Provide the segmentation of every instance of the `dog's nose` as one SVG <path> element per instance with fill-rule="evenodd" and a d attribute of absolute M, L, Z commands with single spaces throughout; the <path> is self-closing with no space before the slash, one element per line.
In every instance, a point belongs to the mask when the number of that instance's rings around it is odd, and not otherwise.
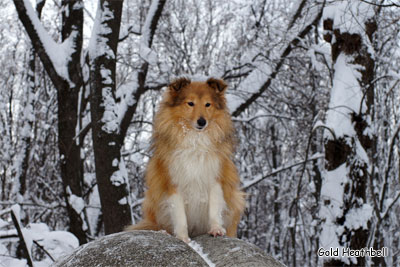
<path fill-rule="evenodd" d="M 203 127 L 206 125 L 206 120 L 202 117 L 200 117 L 197 121 L 198 126 Z"/>

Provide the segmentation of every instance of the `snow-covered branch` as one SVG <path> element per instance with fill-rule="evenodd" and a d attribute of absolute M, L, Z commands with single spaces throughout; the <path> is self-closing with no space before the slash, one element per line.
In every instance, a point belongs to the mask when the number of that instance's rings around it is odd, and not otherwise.
<path fill-rule="evenodd" d="M 24 26 L 31 40 L 35 50 L 41 59 L 45 68 L 54 84 L 59 84 L 65 82 L 71 83 L 68 71 L 68 64 L 71 55 L 74 51 L 73 47 L 76 36 L 75 34 L 70 36 L 60 44 L 54 41 L 52 38 L 44 28 L 32 6 L 29 0 L 13 0 L 20 19 Z"/>
<path fill-rule="evenodd" d="M 267 65 L 263 64 L 259 66 L 258 65 L 254 71 L 246 77 L 246 78 L 239 86 L 238 90 L 248 91 L 251 95 L 245 100 L 239 98 L 235 96 L 230 101 L 231 103 L 229 108 L 230 108 L 232 116 L 237 117 L 262 95 L 269 87 L 279 72 L 284 62 L 293 49 L 313 28 L 317 26 L 322 16 L 323 10 L 325 5 L 325 1 L 321 6 L 319 11 L 311 23 L 306 26 L 303 30 L 299 32 L 297 36 L 292 39 L 291 41 L 283 51 L 277 64 L 273 69 Z M 248 85 L 255 83 L 256 86 L 253 85 L 249 87 Z"/>

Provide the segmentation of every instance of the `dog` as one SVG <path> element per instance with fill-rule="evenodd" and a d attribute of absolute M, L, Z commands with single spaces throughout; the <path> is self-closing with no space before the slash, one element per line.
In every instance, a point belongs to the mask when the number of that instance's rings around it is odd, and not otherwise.
<path fill-rule="evenodd" d="M 213 236 L 223 236 L 236 237 L 237 226 L 245 206 L 245 198 L 239 187 L 240 182 L 236 168 L 232 160 L 234 149 L 234 129 L 226 103 L 225 92 L 228 86 L 223 80 L 210 78 L 204 82 L 192 81 L 187 78 L 180 78 L 175 80 L 169 85 L 154 119 L 152 142 L 152 150 L 153 154 L 148 164 L 145 177 L 147 189 L 142 207 L 143 213 L 143 220 L 136 225 L 127 226 L 126 230 L 164 230 L 185 242 L 190 242 L 190 238 L 207 233 Z"/>

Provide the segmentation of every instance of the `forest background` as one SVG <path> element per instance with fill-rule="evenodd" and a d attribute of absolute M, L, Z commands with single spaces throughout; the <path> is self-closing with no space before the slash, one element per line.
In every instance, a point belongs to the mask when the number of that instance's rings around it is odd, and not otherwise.
<path fill-rule="evenodd" d="M 47 266 L 61 255 L 100 236 L 120 231 L 141 216 L 140 206 L 145 188 L 143 176 L 150 153 L 149 146 L 153 118 L 162 93 L 171 79 L 185 75 L 193 79 L 222 78 L 229 83 L 228 102 L 235 126 L 238 143 L 235 161 L 240 173 L 242 188 L 247 194 L 248 205 L 239 226 L 238 237 L 249 241 L 289 266 L 341 265 L 346 264 L 396 266 L 400 264 L 400 119 L 400 2 L 388 0 L 297 0 L 253 1 L 193 0 L 123 1 L 15 0 L 0 2 L 0 134 L 0 266 Z M 388 248 L 389 256 L 380 258 L 360 257 L 331 259 L 318 256 L 318 248 Z"/>

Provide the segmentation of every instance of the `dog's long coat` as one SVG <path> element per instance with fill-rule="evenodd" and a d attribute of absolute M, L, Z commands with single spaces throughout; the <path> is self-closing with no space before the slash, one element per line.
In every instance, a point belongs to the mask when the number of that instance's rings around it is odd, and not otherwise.
<path fill-rule="evenodd" d="M 148 188 L 143 205 L 143 220 L 136 225 L 129 226 L 126 230 L 164 230 L 187 242 L 194 236 L 204 234 L 236 236 L 237 226 L 245 204 L 244 195 L 239 189 L 239 180 L 236 168 L 232 162 L 233 150 L 233 127 L 224 96 L 227 85 L 221 80 L 211 78 L 204 82 L 193 82 L 185 78 L 180 78 L 169 85 L 155 119 L 152 140 L 153 155 L 148 164 L 146 174 L 146 183 Z"/>

